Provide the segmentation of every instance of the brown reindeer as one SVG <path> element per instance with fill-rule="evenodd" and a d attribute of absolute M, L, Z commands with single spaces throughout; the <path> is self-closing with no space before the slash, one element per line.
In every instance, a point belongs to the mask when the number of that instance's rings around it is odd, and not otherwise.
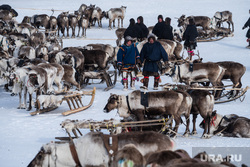
<path fill-rule="evenodd" d="M 120 28 L 120 18 L 121 20 L 121 26 L 123 29 L 123 20 L 125 16 L 126 8 L 126 6 L 122 6 L 119 8 L 112 8 L 108 11 L 105 13 L 105 17 L 109 19 L 109 29 L 111 29 L 111 25 L 113 21 L 113 29 L 115 26 L 115 19 L 118 19 L 118 28 Z"/>
<path fill-rule="evenodd" d="M 189 93 L 193 100 L 192 105 L 191 114 L 193 114 L 193 129 L 192 134 L 197 134 L 196 127 L 196 122 L 197 116 L 199 113 L 204 120 L 205 124 L 205 126 L 204 131 L 202 135 L 202 138 L 206 138 L 209 137 L 210 131 L 210 126 L 211 118 L 213 110 L 214 104 L 214 97 L 209 91 L 205 90 L 193 90 L 191 89 L 187 91 Z"/>
<path fill-rule="evenodd" d="M 78 37 L 80 37 L 80 31 L 82 28 L 82 33 L 81 37 L 86 37 L 86 31 L 89 26 L 89 19 L 86 15 L 82 15 L 79 21 L 78 22 Z"/>
<path fill-rule="evenodd" d="M 228 24 L 228 28 L 230 31 L 230 23 L 232 26 L 232 32 L 234 32 L 234 24 L 232 20 L 232 12 L 228 11 L 224 11 L 220 12 L 216 12 L 213 17 L 212 20 L 212 25 L 215 30 L 216 27 L 220 28 L 222 23 L 225 22 L 229 23 Z"/>
<path fill-rule="evenodd" d="M 182 91 L 178 92 L 174 91 L 166 91 L 148 92 L 146 96 L 147 96 L 148 100 L 144 105 L 140 103 L 142 98 L 143 93 L 138 90 L 130 93 L 126 96 L 122 95 L 111 94 L 105 107 L 104 108 L 104 112 L 107 113 L 114 109 L 117 109 L 120 116 L 126 118 L 132 116 L 130 115 L 135 115 L 139 121 L 145 120 L 145 114 L 147 117 L 159 115 L 165 116 L 172 115 L 174 116 L 175 124 L 174 131 L 177 132 L 179 125 L 181 122 L 181 115 L 185 115 L 187 122 L 186 130 L 184 135 L 189 135 L 189 116 L 191 108 L 192 102 L 192 98 L 186 93 Z M 172 136 L 175 137 L 176 133 L 173 133 Z M 145 111 L 146 108 L 146 113 Z"/>
<path fill-rule="evenodd" d="M 208 30 L 211 22 L 211 19 L 209 17 L 205 16 L 191 16 L 187 17 L 184 15 L 182 15 L 178 20 L 178 25 L 176 26 L 180 27 L 184 27 L 182 28 L 186 29 L 186 27 L 188 24 L 188 20 L 191 18 L 193 18 L 196 26 L 200 26 L 204 29 L 202 30 Z"/>
<path fill-rule="evenodd" d="M 225 69 L 225 72 L 222 79 L 230 79 L 232 82 L 234 86 L 233 87 L 237 88 L 241 88 L 242 86 L 241 79 L 244 74 L 246 70 L 246 67 L 243 65 L 237 62 L 229 61 L 221 61 L 223 62 L 219 62 L 215 63 L 217 64 Z M 235 92 L 232 91 L 232 96 L 236 96 L 239 92 L 239 90 Z"/>
<path fill-rule="evenodd" d="M 127 29 L 125 28 L 118 28 L 115 32 L 115 33 L 117 37 L 117 38 L 116 42 L 117 46 L 121 46 L 123 44 L 121 42 L 123 38 L 125 30 Z"/>
<path fill-rule="evenodd" d="M 102 26 L 102 18 L 104 17 L 104 13 L 102 12 L 101 8 L 97 7 L 96 6 L 93 10 L 91 17 L 92 22 L 92 26 L 94 26 L 97 20 L 98 26 L 99 27 L 101 28 Z"/>
<path fill-rule="evenodd" d="M 50 26 L 50 17 L 46 14 L 41 14 L 39 15 L 34 15 L 32 16 L 30 21 L 31 25 L 35 26 L 34 27 L 39 29 L 40 27 L 44 27 L 45 29 L 45 33 L 47 37 Z"/>
<path fill-rule="evenodd" d="M 75 36 L 75 30 L 78 23 L 78 21 L 80 18 L 80 16 L 73 14 L 69 14 L 68 16 L 69 22 L 69 26 L 72 30 L 72 38 L 75 38 L 76 34 Z"/>
<path fill-rule="evenodd" d="M 58 37 L 59 35 L 60 30 L 63 35 L 64 38 L 65 36 L 65 28 L 67 31 L 67 37 L 69 37 L 69 21 L 68 16 L 69 12 L 62 12 L 62 13 L 58 15 L 57 19 L 58 29 Z"/>

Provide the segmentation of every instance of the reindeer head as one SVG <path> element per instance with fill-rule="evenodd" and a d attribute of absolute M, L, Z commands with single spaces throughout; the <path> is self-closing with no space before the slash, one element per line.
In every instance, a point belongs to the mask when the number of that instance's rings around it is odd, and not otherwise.
<path fill-rule="evenodd" d="M 186 19 L 185 15 L 183 15 L 177 20 L 178 24 L 177 26 L 180 27 L 185 25 L 185 19 Z"/>
<path fill-rule="evenodd" d="M 118 108 L 119 102 L 120 104 L 119 95 L 114 94 L 110 94 L 110 96 L 106 105 L 103 111 L 106 113 L 108 113 L 112 110 L 116 108 Z"/>
<path fill-rule="evenodd" d="M 52 149 L 54 149 L 56 148 L 52 148 L 51 145 L 52 144 L 47 144 L 45 145 L 44 145 L 33 159 L 29 164 L 27 167 L 38 167 L 43 166 L 45 159 L 46 161 L 46 156 L 48 160 L 48 156 L 51 156 L 52 154 Z M 49 167 L 49 164 L 48 165 Z"/>
<path fill-rule="evenodd" d="M 165 66 L 162 70 L 161 73 L 167 75 L 172 76 L 174 74 L 175 68 L 175 63 L 173 62 L 169 62 L 171 61 L 167 62 L 166 61 Z"/>

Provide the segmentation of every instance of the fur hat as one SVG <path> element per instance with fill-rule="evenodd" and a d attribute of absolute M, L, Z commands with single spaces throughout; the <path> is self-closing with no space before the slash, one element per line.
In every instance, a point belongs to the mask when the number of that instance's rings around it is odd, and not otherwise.
<path fill-rule="evenodd" d="M 124 43 L 126 44 L 128 41 L 131 41 L 132 43 L 133 39 L 131 36 L 126 36 L 125 39 Z"/>
<path fill-rule="evenodd" d="M 161 18 L 163 21 L 163 16 L 162 15 L 158 15 L 158 20 Z"/>
<path fill-rule="evenodd" d="M 156 36 L 152 33 L 148 35 L 148 42 L 150 39 L 151 38 L 155 41 L 156 40 Z"/>

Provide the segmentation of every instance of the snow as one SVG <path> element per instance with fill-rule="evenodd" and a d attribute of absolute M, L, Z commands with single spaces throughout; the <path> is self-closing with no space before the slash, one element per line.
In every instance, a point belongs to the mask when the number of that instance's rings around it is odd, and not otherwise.
<path fill-rule="evenodd" d="M 0 167 L 27 166 L 39 150 L 42 145 L 55 140 L 55 137 L 67 136 L 66 132 L 60 127 L 60 123 L 66 119 L 79 119 L 77 120 L 88 119 L 100 120 L 113 118 L 120 119 L 115 110 L 109 113 L 103 113 L 103 109 L 106 103 L 110 93 L 123 94 L 127 94 L 133 90 L 130 90 L 126 92 L 122 91 L 122 86 L 119 81 L 114 88 L 107 92 L 104 92 L 105 84 L 96 84 L 88 85 L 84 90 L 89 91 L 95 86 L 97 87 L 96 96 L 93 104 L 89 109 L 66 117 L 59 114 L 63 111 L 69 110 L 65 101 L 57 110 L 45 114 L 34 116 L 30 116 L 29 112 L 25 110 L 17 109 L 18 103 L 18 96 L 11 97 L 9 92 L 5 92 L 2 85 L 0 88 L 0 144 Z M 128 26 L 130 17 L 135 19 L 141 15 L 144 17 L 144 23 L 148 26 L 153 26 L 157 21 L 157 17 L 160 13 L 165 17 L 172 17 L 172 27 L 177 28 L 177 22 L 176 17 L 180 17 L 182 14 L 191 15 L 202 15 L 212 17 L 216 11 L 230 10 L 233 14 L 233 18 L 235 31 L 233 37 L 228 37 L 216 42 L 202 43 L 198 43 L 198 49 L 204 62 L 211 61 L 211 62 L 224 61 L 235 61 L 241 63 L 246 66 L 247 70 L 242 79 L 243 87 L 250 86 L 250 63 L 249 58 L 250 54 L 250 50 L 245 48 L 247 44 L 245 34 L 247 30 L 241 30 L 249 16 L 248 12 L 249 8 L 249 0 L 204 0 L 200 1 L 194 0 L 158 0 L 154 1 L 144 0 L 109 0 L 105 1 L 91 0 L 85 0 L 84 4 L 95 4 L 106 11 L 114 7 L 127 6 L 127 9 L 124 21 L 124 27 Z M 16 20 L 21 23 L 23 16 L 31 16 L 35 14 L 46 14 L 51 15 L 51 8 L 55 9 L 54 15 L 57 16 L 61 11 L 56 10 L 68 11 L 72 12 L 80 7 L 82 1 L 78 0 L 71 1 L 65 0 L 42 0 L 34 0 L 30 1 L 26 0 L 1 0 L 1 4 L 10 4 L 19 14 Z M 175 140 L 177 149 L 181 148 L 187 150 L 190 155 L 192 154 L 192 147 L 249 147 L 250 139 L 217 137 L 217 136 L 210 139 L 200 139 L 203 130 L 197 127 L 198 135 L 185 138 L 180 136 Z M 108 30 L 108 21 L 104 17 L 103 22 L 103 28 L 92 28 L 87 30 L 87 39 L 64 39 L 64 47 L 71 46 L 83 46 L 92 43 L 106 43 L 115 46 L 115 29 Z M 224 115 L 233 113 L 250 118 L 250 113 L 249 111 L 250 105 L 249 101 L 250 95 L 248 91 L 243 102 L 238 101 L 222 104 L 217 104 L 214 108 L 219 113 Z M 170 83 L 173 81 L 168 77 L 162 76 L 163 83 Z M 149 89 L 152 90 L 153 82 L 153 78 L 150 78 Z M 88 104 L 91 98 L 86 96 L 83 103 Z M 180 134 L 184 132 L 185 126 L 181 125 L 179 129 Z M 138 90 L 142 83 L 136 82 L 136 87 Z M 202 120 L 199 115 L 197 125 Z M 223 26 L 227 27 L 226 22 Z M 88 132 L 87 129 L 82 132 Z M 249 160 L 246 164 L 250 164 Z"/>

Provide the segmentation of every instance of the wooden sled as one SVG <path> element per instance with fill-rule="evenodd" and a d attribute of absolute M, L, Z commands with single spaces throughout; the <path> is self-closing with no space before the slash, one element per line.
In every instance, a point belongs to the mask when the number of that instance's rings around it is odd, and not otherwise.
<path fill-rule="evenodd" d="M 79 93 L 70 92 L 66 92 L 66 96 L 65 94 L 61 102 L 66 101 L 68 105 L 70 110 L 61 113 L 65 116 L 82 111 L 90 107 L 93 103 L 95 96 L 96 87 L 94 87 L 92 91 L 87 91 Z M 37 110 L 29 114 L 32 115 L 32 116 L 48 112 L 53 110 L 59 107 L 57 106 L 51 106 L 47 108 L 41 109 L 40 108 L 41 105 L 38 99 L 37 102 L 36 100 Z M 91 100 L 89 104 L 84 106 L 82 102 L 82 96 L 84 95 L 90 95 L 92 96 Z"/>
<path fill-rule="evenodd" d="M 112 120 L 114 119 L 100 121 L 88 120 L 72 120 L 68 119 L 62 122 L 61 124 L 62 128 L 64 128 L 68 134 L 70 138 L 73 138 L 70 134 L 73 133 L 75 137 L 76 138 L 83 135 L 82 134 L 80 130 L 81 129 L 88 129 L 91 131 L 100 131 L 104 129 L 109 131 L 110 133 L 111 134 L 123 132 L 128 132 L 126 128 L 132 128 L 137 127 L 139 128 L 144 127 L 161 126 L 161 130 L 158 132 L 160 133 L 164 132 L 169 126 L 172 123 L 173 117 L 169 118 L 167 118 L 151 120 L 140 121 L 122 122 L 118 120 Z M 68 140 L 69 138 L 60 138 L 60 140 Z"/>

